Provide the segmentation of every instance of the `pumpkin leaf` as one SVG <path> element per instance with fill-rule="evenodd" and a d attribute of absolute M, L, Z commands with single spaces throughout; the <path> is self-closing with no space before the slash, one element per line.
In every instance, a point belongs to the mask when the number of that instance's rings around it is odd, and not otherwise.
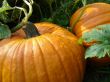
<path fill-rule="evenodd" d="M 11 32 L 8 26 L 4 24 L 0 23 L 0 39 L 2 39 L 7 38 L 11 36 Z"/>
<path fill-rule="evenodd" d="M 9 13 L 7 13 L 7 9 L 8 10 L 14 9 L 8 4 L 7 0 L 4 0 L 2 4 L 2 7 L 0 7 L 0 20 L 4 22 L 5 23 L 9 22 L 10 20 L 8 16 Z"/>
<path fill-rule="evenodd" d="M 8 10 L 14 9 L 8 4 L 7 0 L 4 0 L 2 4 L 2 7 L 0 9 L 0 13 L 5 11 Z"/>
<path fill-rule="evenodd" d="M 91 42 L 95 40 L 98 44 L 98 42 L 104 43 L 108 41 L 109 43 L 110 37 L 110 24 L 106 24 L 97 26 L 93 29 L 92 30 L 92 31 L 84 33 L 82 37 L 83 40 L 84 38 L 84 41 L 89 42 Z"/>
<path fill-rule="evenodd" d="M 85 54 L 85 58 L 94 57 L 96 57 L 101 58 L 107 56 L 105 55 L 110 56 L 110 24 L 104 24 L 106 25 L 101 25 L 97 26 L 89 32 L 84 33 L 82 37 L 83 41 L 87 42 L 88 43 L 94 41 L 96 42 L 88 48 Z"/>
<path fill-rule="evenodd" d="M 86 50 L 85 57 L 86 58 L 96 57 L 99 58 L 105 57 L 107 54 L 110 58 L 110 43 L 109 45 L 105 43 L 101 44 L 95 44 L 90 47 Z"/>
<path fill-rule="evenodd" d="M 6 12 L 1 12 L 0 15 L 0 20 L 4 22 L 5 23 L 10 22 L 10 20 L 8 16 L 8 13 Z"/>

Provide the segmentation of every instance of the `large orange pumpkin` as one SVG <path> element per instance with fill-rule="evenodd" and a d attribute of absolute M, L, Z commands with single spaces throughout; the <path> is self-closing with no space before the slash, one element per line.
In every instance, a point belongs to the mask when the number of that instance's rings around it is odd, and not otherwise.
<path fill-rule="evenodd" d="M 98 25 L 105 24 L 106 24 L 110 23 L 110 4 L 102 3 L 92 3 L 94 4 L 90 4 L 77 10 L 72 16 L 70 22 L 70 26 L 73 27 L 73 31 L 76 35 L 76 36 L 80 38 L 83 34 L 84 33 L 90 31 L 91 31 L 91 29 Z M 90 59 L 92 60 L 92 62 L 98 63 L 95 65 L 99 64 L 102 65 L 108 62 L 110 62 L 110 58 L 106 57 L 105 58 L 97 59 L 98 58 L 94 58 Z M 89 44 L 85 42 L 84 41 L 84 45 L 87 47 L 88 47 L 93 44 L 93 42 L 89 43 Z M 75 25 L 75 20 L 78 19 L 79 16 L 81 16 L 81 17 L 76 23 Z M 81 15 L 82 12 L 82 16 Z"/>
<path fill-rule="evenodd" d="M 37 27 L 40 34 L 40 36 L 36 36 L 31 38 L 25 38 L 23 33 L 22 30 L 21 30 L 14 34 L 14 36 L 7 40 L 2 40 L 0 46 L 0 82 L 82 82 L 84 71 L 84 48 L 77 44 L 77 38 L 72 34 L 65 29 L 58 26 L 54 24 L 48 23 L 38 23 L 34 25 Z M 19 34 L 19 37 L 15 37 L 18 36 Z M 4 43 L 5 41 L 5 45 Z"/>

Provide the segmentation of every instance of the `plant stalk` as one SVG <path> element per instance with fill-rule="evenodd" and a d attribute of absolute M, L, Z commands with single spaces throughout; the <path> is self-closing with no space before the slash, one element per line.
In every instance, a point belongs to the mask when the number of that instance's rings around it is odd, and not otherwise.
<path fill-rule="evenodd" d="M 17 31 L 18 29 L 22 28 L 22 26 L 26 25 L 28 22 L 29 17 L 32 15 L 33 10 L 32 6 L 33 4 L 33 0 L 28 0 L 30 1 L 24 0 L 22 1 L 24 1 L 27 6 L 28 4 L 29 10 L 29 12 L 26 12 L 28 11 L 24 8 L 20 7 L 13 7 L 22 11 L 23 11 L 25 16 L 22 20 L 17 26 L 10 30 L 13 32 Z"/>

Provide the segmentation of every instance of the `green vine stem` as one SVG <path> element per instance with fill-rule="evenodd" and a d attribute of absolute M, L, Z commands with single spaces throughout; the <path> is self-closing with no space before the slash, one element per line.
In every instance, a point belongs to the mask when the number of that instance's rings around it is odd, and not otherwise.
<path fill-rule="evenodd" d="M 14 32 L 19 29 L 23 27 L 22 26 L 26 25 L 28 22 L 29 17 L 32 15 L 33 10 L 32 6 L 34 2 L 32 1 L 34 0 L 28 0 L 30 1 L 24 0 L 23 0 L 26 5 L 28 5 L 29 9 L 28 13 L 27 10 L 24 8 L 15 6 L 15 7 L 12 8 L 17 9 L 18 9 L 22 11 L 23 11 L 25 16 L 22 20 L 17 26 L 10 30 L 13 32 Z"/>
<path fill-rule="evenodd" d="M 87 0 L 82 0 L 83 6 L 86 6 L 87 2 Z"/>

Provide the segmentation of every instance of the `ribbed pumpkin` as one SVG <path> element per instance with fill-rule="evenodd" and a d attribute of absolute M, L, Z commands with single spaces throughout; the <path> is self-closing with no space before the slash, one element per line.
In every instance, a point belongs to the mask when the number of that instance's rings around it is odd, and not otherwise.
<path fill-rule="evenodd" d="M 77 10 L 72 16 L 70 22 L 70 26 L 73 27 L 73 31 L 76 35 L 76 36 L 80 38 L 83 34 L 84 33 L 90 31 L 91 31 L 91 29 L 98 25 L 106 24 L 110 23 L 110 4 L 102 3 L 92 3 L 94 4 L 90 4 Z M 98 58 L 93 58 L 91 59 L 93 63 L 98 63 L 95 65 L 102 65 L 106 63 L 110 62 L 110 58 L 106 57 L 105 58 L 97 59 Z M 77 23 L 75 25 L 75 20 L 79 18 L 78 17 L 81 15 L 82 11 L 83 13 L 81 17 Z M 93 44 L 92 42 L 90 43 L 89 44 L 84 42 L 84 44 L 87 48 L 88 47 Z"/>
<path fill-rule="evenodd" d="M 110 4 L 102 3 L 92 3 L 94 4 L 90 4 L 85 7 L 87 8 L 83 7 L 81 8 L 76 11 L 72 16 L 70 22 L 70 26 L 72 27 L 74 22 L 79 16 L 83 10 L 84 10 L 84 11 L 81 17 L 77 23 L 76 22 L 74 29 L 73 27 L 73 31 L 78 37 L 82 37 L 80 36 L 85 32 L 89 31 L 93 28 L 98 25 L 110 23 Z"/>
<path fill-rule="evenodd" d="M 7 40 L 3 40 L 1 41 L 0 54 L 0 82 L 82 82 L 84 71 L 84 51 L 83 47 L 79 46 L 77 43 L 77 38 L 72 34 L 65 29 L 58 26 L 54 24 L 48 23 L 38 23 L 34 25 L 37 27 L 40 34 L 40 36 L 36 36 L 31 38 L 25 38 L 23 33 L 22 30 L 21 30 L 16 33 L 15 33 L 13 37 Z M 19 35 L 21 37 L 15 37 Z M 5 46 L 4 44 L 3 42 L 5 42 Z"/>

